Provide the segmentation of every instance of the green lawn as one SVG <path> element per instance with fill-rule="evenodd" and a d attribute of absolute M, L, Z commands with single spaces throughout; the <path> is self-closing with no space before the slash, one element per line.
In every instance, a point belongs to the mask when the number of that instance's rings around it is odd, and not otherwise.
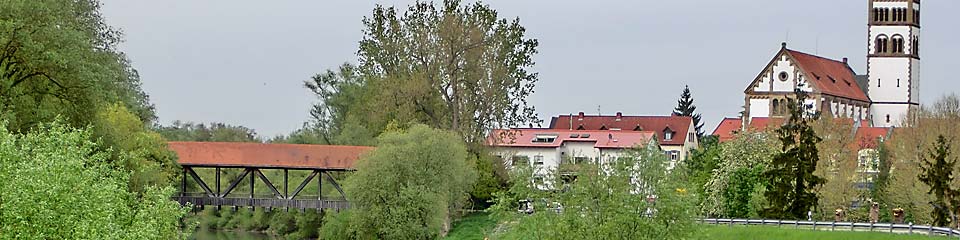
<path fill-rule="evenodd" d="M 897 234 L 870 232 L 820 231 L 797 229 L 786 227 L 781 228 L 766 226 L 704 226 L 704 230 L 698 239 L 722 240 L 757 239 L 782 240 L 852 240 L 857 239 L 888 240 L 925 240 L 956 239 L 958 238 L 937 237 L 915 234 L 910 235 L 904 234 Z"/>
<path fill-rule="evenodd" d="M 482 239 L 494 229 L 497 224 L 496 220 L 490 217 L 488 213 L 481 212 L 479 213 L 474 213 L 466 216 L 458 221 L 453 223 L 451 230 L 445 239 L 450 240 L 468 240 Z"/>

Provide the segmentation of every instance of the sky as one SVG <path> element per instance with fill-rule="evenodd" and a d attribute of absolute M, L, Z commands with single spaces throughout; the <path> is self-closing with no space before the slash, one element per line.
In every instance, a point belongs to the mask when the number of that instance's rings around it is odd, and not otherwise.
<path fill-rule="evenodd" d="M 789 48 L 834 59 L 846 57 L 857 74 L 866 74 L 867 22 L 867 0 L 675 0 L 665 1 L 643 0 L 623 1 L 489 0 L 484 2 L 497 10 L 501 18 L 518 18 L 527 31 L 527 37 L 538 39 L 540 44 L 532 70 L 539 73 L 539 81 L 530 100 L 542 118 L 548 120 L 552 115 L 576 113 L 601 114 L 667 115 L 671 113 L 684 86 L 689 85 L 708 132 L 712 131 L 723 117 L 736 117 L 744 102 L 744 90 L 774 56 L 786 40 Z M 312 76 L 346 62 L 357 63 L 358 42 L 362 37 L 362 18 L 370 15 L 375 4 L 392 5 L 404 9 L 413 1 L 299 0 L 256 1 L 252 0 L 102 0 L 104 14 L 108 23 L 124 32 L 125 42 L 120 45 L 140 74 L 144 89 L 156 106 L 160 124 L 169 124 L 175 120 L 198 122 L 220 122 L 254 128 L 261 136 L 270 137 L 288 133 L 300 127 L 309 117 L 308 110 L 317 100 L 302 84 Z M 945 94 L 956 92 L 960 85 L 951 72 L 960 67 L 950 56 L 960 56 L 958 21 L 949 18 L 960 6 L 960 0 L 928 0 L 923 3 L 920 98 L 922 103 L 930 103 Z"/>

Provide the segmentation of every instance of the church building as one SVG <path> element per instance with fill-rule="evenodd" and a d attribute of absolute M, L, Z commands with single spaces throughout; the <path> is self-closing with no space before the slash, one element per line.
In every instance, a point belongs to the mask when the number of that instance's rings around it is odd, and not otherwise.
<path fill-rule="evenodd" d="M 919 68 L 920 0 L 869 0 L 867 55 L 867 75 L 857 75 L 848 64 L 846 58 L 839 60 L 818 56 L 790 49 L 783 43 L 781 48 L 745 90 L 744 110 L 741 122 L 742 126 L 749 126 L 752 119 L 785 117 L 789 115 L 786 106 L 788 98 L 793 98 L 796 87 L 810 94 L 806 104 L 823 114 L 829 114 L 838 118 L 850 118 L 868 123 L 874 127 L 896 127 L 904 125 L 903 120 L 913 111 L 919 107 Z"/>

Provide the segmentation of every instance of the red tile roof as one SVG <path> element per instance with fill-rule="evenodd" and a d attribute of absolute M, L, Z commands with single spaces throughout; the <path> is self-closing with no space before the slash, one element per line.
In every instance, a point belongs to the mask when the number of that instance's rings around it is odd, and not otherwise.
<path fill-rule="evenodd" d="M 712 135 L 714 135 L 718 137 L 719 142 L 726 142 L 734 139 L 737 132 L 741 131 L 742 127 L 742 120 L 739 118 L 724 118 L 720 123 L 714 131 Z"/>
<path fill-rule="evenodd" d="M 553 117 L 549 126 L 552 129 L 557 129 L 576 130 L 581 129 L 585 130 L 618 129 L 625 131 L 654 131 L 662 139 L 658 139 L 661 145 L 684 145 L 687 140 L 687 133 L 692 124 L 692 118 L 684 116 L 621 116 L 585 115 L 562 115 Z M 663 139 L 663 131 L 668 128 L 675 133 L 673 138 L 669 140 Z"/>
<path fill-rule="evenodd" d="M 862 127 L 857 130 L 854 141 L 850 147 L 857 150 L 864 149 L 873 149 L 877 147 L 879 143 L 879 138 L 887 138 L 891 132 L 891 128 L 875 127 Z"/>
<path fill-rule="evenodd" d="M 352 146 L 317 145 L 286 144 L 243 143 L 225 142 L 169 142 L 169 147 L 179 155 L 178 163 L 184 166 L 231 167 L 289 168 L 294 169 L 352 170 L 361 155 L 372 150 L 372 147 Z"/>
<path fill-rule="evenodd" d="M 856 76 L 847 63 L 842 62 L 788 49 L 787 52 L 806 73 L 808 82 L 812 82 L 819 91 L 826 94 L 866 102 L 870 102 L 870 100 L 856 81 Z"/>
<path fill-rule="evenodd" d="M 566 142 L 592 142 L 596 148 L 629 148 L 637 146 L 644 146 L 650 142 L 656 135 L 653 131 L 589 131 L 573 130 L 551 129 L 499 129 L 493 131 L 487 141 L 487 145 L 498 147 L 532 147 L 555 148 L 560 146 Z M 534 142 L 533 140 L 539 136 L 545 136 L 543 135 L 556 136 L 554 141 L 547 143 Z"/>

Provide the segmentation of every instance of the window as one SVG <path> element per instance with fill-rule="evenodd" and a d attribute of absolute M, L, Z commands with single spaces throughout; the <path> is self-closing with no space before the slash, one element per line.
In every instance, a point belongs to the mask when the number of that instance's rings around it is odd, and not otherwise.
<path fill-rule="evenodd" d="M 529 166 L 529 158 L 526 156 L 513 156 L 512 159 L 512 165 L 515 166 Z"/>
<path fill-rule="evenodd" d="M 695 134 L 693 133 L 688 133 L 688 137 L 687 138 L 688 142 L 694 142 L 695 138 Z"/>
<path fill-rule="evenodd" d="M 672 151 L 668 151 L 668 155 L 670 159 L 671 160 L 675 161 L 678 160 L 679 156 L 679 151 L 675 151 L 676 150 Z"/>
<path fill-rule="evenodd" d="M 781 111 L 780 108 L 781 108 L 779 100 L 775 99 L 773 99 L 772 102 L 772 109 L 773 114 L 771 115 L 779 115 Z"/>
<path fill-rule="evenodd" d="M 587 163 L 589 160 L 589 158 L 585 157 L 580 157 L 578 156 L 573 158 L 573 164 L 578 164 Z"/>
<path fill-rule="evenodd" d="M 668 129 L 664 131 L 664 140 L 666 140 L 668 141 L 673 139 L 673 132 Z"/>
<path fill-rule="evenodd" d="M 875 53 L 879 54 L 882 53 L 886 53 L 888 50 L 888 43 L 889 41 L 887 36 L 885 35 L 881 35 L 876 38 L 874 49 L 875 47 Z"/>
<path fill-rule="evenodd" d="M 543 165 L 543 156 L 541 155 L 536 155 L 538 156 L 534 156 L 534 165 Z"/>
<path fill-rule="evenodd" d="M 890 123 L 892 121 L 890 120 L 890 116 L 888 113 L 886 116 L 886 123 Z"/>
<path fill-rule="evenodd" d="M 558 136 L 556 135 L 537 135 L 532 141 L 532 142 L 537 143 L 551 143 L 555 141 Z"/>
<path fill-rule="evenodd" d="M 878 78 L 877 82 L 877 86 L 878 88 L 881 87 L 881 79 Z"/>
<path fill-rule="evenodd" d="M 897 79 L 897 86 L 899 89 L 900 85 L 900 79 Z"/>
<path fill-rule="evenodd" d="M 900 35 L 894 35 L 892 38 L 892 47 L 893 53 L 903 53 L 904 51 L 904 38 Z"/>
<path fill-rule="evenodd" d="M 788 73 L 784 71 L 782 72 L 780 72 L 778 76 L 781 81 L 787 81 L 789 77 L 789 73 Z"/>

